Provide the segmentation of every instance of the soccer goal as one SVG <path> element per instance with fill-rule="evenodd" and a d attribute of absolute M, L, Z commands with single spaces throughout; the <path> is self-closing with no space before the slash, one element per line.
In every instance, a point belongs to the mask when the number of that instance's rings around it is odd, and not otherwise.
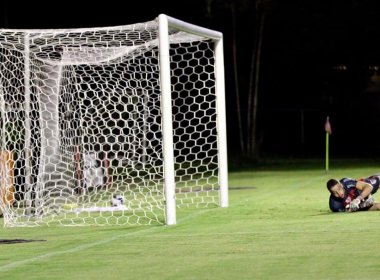
<path fill-rule="evenodd" d="M 0 168 L 0 207 L 6 227 L 51 225 L 98 225 L 177 224 L 176 211 L 180 208 L 228 207 L 227 163 L 223 45 L 223 38 L 220 32 L 197 26 L 162 14 L 152 21 L 122 26 L 95 28 L 36 30 L 0 29 L 0 141 L 1 145 Z"/>

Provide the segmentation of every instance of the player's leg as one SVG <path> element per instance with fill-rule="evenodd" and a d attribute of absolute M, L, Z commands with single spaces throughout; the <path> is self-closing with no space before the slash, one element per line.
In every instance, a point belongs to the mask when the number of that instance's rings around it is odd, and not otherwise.
<path fill-rule="evenodd" d="M 380 211 L 380 202 L 376 202 L 367 210 L 372 211 Z"/>

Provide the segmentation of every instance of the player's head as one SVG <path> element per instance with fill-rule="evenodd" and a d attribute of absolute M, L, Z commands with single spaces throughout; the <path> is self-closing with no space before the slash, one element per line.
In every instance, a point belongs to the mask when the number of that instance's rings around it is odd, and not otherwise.
<path fill-rule="evenodd" d="M 345 191 L 342 184 L 336 179 L 331 179 L 329 180 L 328 180 L 326 185 L 327 187 L 327 188 L 331 194 L 333 196 L 337 198 L 343 198 L 345 195 Z"/>

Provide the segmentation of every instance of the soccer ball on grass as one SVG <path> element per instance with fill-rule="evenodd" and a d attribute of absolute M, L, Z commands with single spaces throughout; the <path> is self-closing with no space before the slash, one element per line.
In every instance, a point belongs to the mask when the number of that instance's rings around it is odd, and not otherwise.
<path fill-rule="evenodd" d="M 112 199 L 111 200 L 111 206 L 115 207 L 118 206 L 125 205 L 125 200 L 124 196 L 117 194 L 118 195 L 113 195 Z"/>

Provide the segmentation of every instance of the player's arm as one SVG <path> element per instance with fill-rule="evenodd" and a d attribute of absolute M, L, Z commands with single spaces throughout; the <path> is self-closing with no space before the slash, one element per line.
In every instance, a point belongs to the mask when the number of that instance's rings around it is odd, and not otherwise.
<path fill-rule="evenodd" d="M 373 189 L 373 187 L 372 185 L 367 183 L 367 182 L 362 181 L 358 181 L 356 184 L 356 190 L 357 188 L 360 192 L 360 195 L 350 202 L 350 204 L 346 206 L 346 211 L 351 212 L 355 212 L 359 210 L 360 206 L 361 203 L 370 196 Z"/>
<path fill-rule="evenodd" d="M 361 192 L 360 196 L 357 197 L 360 201 L 368 197 L 371 193 L 373 189 L 373 186 L 370 184 L 366 182 L 362 181 L 358 181 L 356 185 L 356 189 L 360 190 Z"/>
<path fill-rule="evenodd" d="M 360 203 L 366 199 L 368 197 L 369 197 L 373 189 L 373 186 L 370 184 L 366 182 L 362 181 L 358 181 L 356 185 L 356 189 L 357 189 L 362 193 L 354 199 L 353 199 L 347 207 L 347 211 L 350 212 L 354 212 L 358 211 L 360 207 Z"/>

